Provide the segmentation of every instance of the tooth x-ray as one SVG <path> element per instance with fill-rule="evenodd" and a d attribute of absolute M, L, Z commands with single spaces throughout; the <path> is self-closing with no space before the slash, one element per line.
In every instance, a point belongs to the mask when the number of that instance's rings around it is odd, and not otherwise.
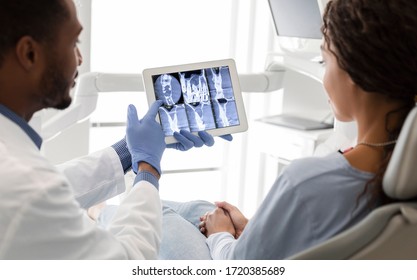
<path fill-rule="evenodd" d="M 173 135 L 174 132 L 183 129 L 194 132 L 238 125 L 239 121 L 237 113 L 236 104 L 231 83 L 229 68 L 225 66 L 183 72 L 169 73 L 153 76 L 156 99 L 164 101 L 164 105 L 159 110 L 162 126 L 166 135 Z"/>
<path fill-rule="evenodd" d="M 193 64 L 144 69 L 143 74 L 145 88 L 150 105 L 155 100 L 162 100 L 163 104 L 159 109 L 159 120 L 165 134 L 170 140 L 176 142 L 171 135 L 181 130 L 186 130 L 195 133 L 199 131 L 207 131 L 213 135 L 220 135 L 244 131 L 247 129 L 247 122 L 235 67 L 233 60 L 223 60 Z"/>

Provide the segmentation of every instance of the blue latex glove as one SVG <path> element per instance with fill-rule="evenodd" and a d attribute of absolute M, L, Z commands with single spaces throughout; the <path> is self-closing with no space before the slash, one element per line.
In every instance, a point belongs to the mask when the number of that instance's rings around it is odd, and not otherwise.
<path fill-rule="evenodd" d="M 233 140 L 233 136 L 231 134 L 228 134 L 219 136 L 221 138 L 228 141 L 232 141 Z"/>
<path fill-rule="evenodd" d="M 210 146 L 214 145 L 214 137 L 205 131 L 199 131 L 197 136 L 186 130 L 182 130 L 179 132 L 174 132 L 174 138 L 179 142 L 166 145 L 169 148 L 173 148 L 182 151 L 186 151 L 194 147 L 202 147 L 203 145 Z M 232 135 L 228 134 L 220 137 L 228 141 L 232 141 Z"/>
<path fill-rule="evenodd" d="M 206 132 L 199 132 L 197 136 L 186 130 L 180 130 L 180 132 L 174 132 L 173 137 L 178 141 L 177 143 L 167 144 L 168 149 L 169 148 L 173 148 L 182 151 L 186 151 L 194 147 L 201 147 L 204 145 L 211 146 L 214 144 L 214 140 L 212 136 Z"/>
<path fill-rule="evenodd" d="M 143 161 L 153 166 L 160 175 L 161 173 L 160 161 L 166 146 L 165 141 L 165 137 L 160 124 L 155 121 L 155 118 L 159 107 L 164 103 L 161 101 L 155 101 L 152 105 L 142 120 L 138 120 L 137 111 L 134 105 L 129 105 L 127 115 L 127 119 L 126 140 L 128 148 L 132 158 L 132 169 L 136 174 L 138 170 L 138 163 Z"/>

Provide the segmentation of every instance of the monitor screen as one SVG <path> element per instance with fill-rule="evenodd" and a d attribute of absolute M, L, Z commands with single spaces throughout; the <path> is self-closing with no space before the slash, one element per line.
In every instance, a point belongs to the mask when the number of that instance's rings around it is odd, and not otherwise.
<path fill-rule="evenodd" d="M 317 0 L 269 0 L 269 3 L 273 18 L 277 34 L 280 36 L 304 38 L 319 39 L 323 38 L 320 30 L 322 23 L 322 19 L 319 6 Z"/>

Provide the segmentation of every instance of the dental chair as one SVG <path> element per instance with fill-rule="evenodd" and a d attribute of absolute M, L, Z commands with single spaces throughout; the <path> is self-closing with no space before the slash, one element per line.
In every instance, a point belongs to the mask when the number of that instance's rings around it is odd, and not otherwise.
<path fill-rule="evenodd" d="M 417 107 L 415 107 L 408 116 L 400 134 L 395 148 L 383 179 L 383 190 L 390 197 L 400 201 L 395 203 L 385 205 L 375 209 L 363 220 L 351 228 L 320 244 L 294 255 L 289 259 L 319 260 L 356 259 L 413 259 L 417 260 Z"/>

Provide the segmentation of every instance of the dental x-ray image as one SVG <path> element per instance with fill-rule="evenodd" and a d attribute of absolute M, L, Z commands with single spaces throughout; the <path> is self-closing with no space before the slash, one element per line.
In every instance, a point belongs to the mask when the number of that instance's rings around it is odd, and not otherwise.
<path fill-rule="evenodd" d="M 164 74 L 153 76 L 153 80 L 156 98 L 163 101 L 164 103 L 159 110 L 160 119 L 165 135 L 170 136 L 176 131 L 183 129 L 194 132 L 237 125 L 239 125 L 237 110 L 228 66 L 222 66 L 213 68 Z"/>
<path fill-rule="evenodd" d="M 214 68 L 206 69 L 207 73 L 207 78 L 209 83 L 210 93 L 212 104 L 213 109 L 216 120 L 215 120 L 217 127 L 225 127 L 237 125 L 239 124 L 238 114 L 236 108 L 236 102 L 234 96 L 230 75 L 228 67 L 220 67 Z"/>
<path fill-rule="evenodd" d="M 173 135 L 174 132 L 183 129 L 190 131 L 182 96 L 181 91 L 181 87 L 178 79 L 171 74 L 162 74 L 156 78 L 154 83 L 156 98 L 163 101 L 163 105 L 159 109 L 159 114 L 161 122 L 165 135 Z"/>
<path fill-rule="evenodd" d="M 210 101 L 209 90 L 206 78 L 203 70 L 196 71 L 180 72 L 180 81 L 182 88 L 182 92 L 186 109 L 190 130 L 192 132 L 212 129 L 216 127 L 214 120 L 213 112 Z"/>

